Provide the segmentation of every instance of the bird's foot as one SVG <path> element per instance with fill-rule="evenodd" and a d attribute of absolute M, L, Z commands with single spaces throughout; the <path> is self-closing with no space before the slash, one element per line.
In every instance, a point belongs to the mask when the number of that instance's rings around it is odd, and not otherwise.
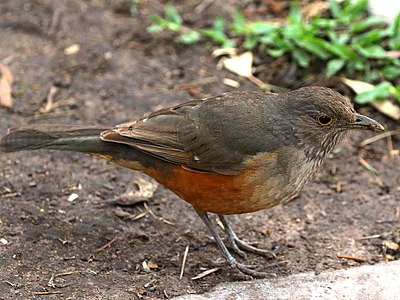
<path fill-rule="evenodd" d="M 237 270 L 244 275 L 246 280 L 250 280 L 254 278 L 264 278 L 268 276 L 269 275 L 268 273 L 256 271 L 254 270 L 255 266 L 251 265 L 244 264 L 239 262 L 235 259 L 231 259 L 228 263 L 229 263 L 230 267 Z"/>
<path fill-rule="evenodd" d="M 276 255 L 273 252 L 266 249 L 261 249 L 254 246 L 240 239 L 236 236 L 229 236 L 231 247 L 232 245 L 232 250 L 237 254 L 243 257 L 246 257 L 246 253 L 243 251 L 245 251 L 270 258 L 272 258 L 276 259 Z"/>
<path fill-rule="evenodd" d="M 276 255 L 271 251 L 265 249 L 261 249 L 254 246 L 240 239 L 232 229 L 229 225 L 224 216 L 223 215 L 219 215 L 219 217 L 221 221 L 224 228 L 224 230 L 227 235 L 230 245 L 235 253 L 242 257 L 246 257 L 246 253 L 244 251 L 264 256 L 269 258 L 273 258 L 276 259 Z"/>

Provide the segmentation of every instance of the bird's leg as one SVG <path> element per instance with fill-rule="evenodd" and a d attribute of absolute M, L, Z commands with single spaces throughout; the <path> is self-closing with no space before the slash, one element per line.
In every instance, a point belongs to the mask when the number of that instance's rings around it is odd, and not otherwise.
<path fill-rule="evenodd" d="M 202 220 L 211 233 L 215 240 L 218 246 L 222 252 L 230 266 L 238 270 L 245 275 L 249 275 L 253 277 L 257 277 L 259 278 L 266 277 L 268 274 L 262 272 L 258 272 L 251 269 L 252 266 L 246 265 L 239 262 L 233 257 L 226 247 L 224 243 L 220 237 L 216 229 L 210 220 L 206 212 L 195 209 L 196 212 Z"/>
<path fill-rule="evenodd" d="M 227 235 L 230 242 L 232 246 L 234 251 L 240 255 L 243 255 L 244 252 L 242 250 L 246 251 L 260 255 L 276 258 L 276 255 L 271 251 L 265 249 L 261 249 L 253 246 L 240 239 L 235 233 L 230 226 L 223 215 L 219 214 L 219 218 L 224 226 L 224 230 Z"/>

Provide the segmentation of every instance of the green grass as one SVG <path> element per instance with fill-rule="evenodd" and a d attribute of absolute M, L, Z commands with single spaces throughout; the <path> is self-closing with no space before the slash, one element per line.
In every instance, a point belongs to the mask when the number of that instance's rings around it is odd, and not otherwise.
<path fill-rule="evenodd" d="M 328 78 L 340 73 L 347 77 L 369 82 L 379 83 L 373 90 L 357 95 L 356 102 L 365 103 L 393 96 L 400 101 L 400 59 L 394 55 L 389 55 L 400 49 L 400 14 L 392 25 L 387 25 L 382 18 L 366 15 L 367 0 L 360 0 L 352 2 L 348 0 L 339 3 L 335 0 L 329 0 L 330 9 L 328 17 L 314 17 L 306 21 L 300 13 L 300 8 L 297 2 L 292 3 L 286 24 L 278 24 L 266 21 L 257 21 L 247 20 L 240 12 L 236 12 L 228 23 L 223 17 L 217 17 L 212 27 L 199 30 L 192 29 L 183 25 L 183 21 L 175 7 L 170 4 L 165 7 L 164 17 L 153 15 L 151 19 L 152 25 L 148 27 L 148 31 L 152 33 L 163 30 L 168 30 L 176 33 L 180 42 L 186 44 L 192 44 L 204 39 L 208 40 L 221 47 L 237 47 L 254 51 L 261 55 L 276 57 L 287 55 L 301 68 L 305 69 L 313 65 L 323 66 L 325 75 Z"/>

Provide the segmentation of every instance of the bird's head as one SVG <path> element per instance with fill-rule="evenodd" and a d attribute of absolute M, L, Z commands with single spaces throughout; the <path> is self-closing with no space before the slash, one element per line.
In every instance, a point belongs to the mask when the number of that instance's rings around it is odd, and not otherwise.
<path fill-rule="evenodd" d="M 314 149 L 318 149 L 319 154 L 326 155 L 341 139 L 348 130 L 357 129 L 364 129 L 374 131 L 383 131 L 384 127 L 376 121 L 355 111 L 349 99 L 331 89 L 323 87 L 304 87 L 285 94 L 285 109 L 291 112 L 294 122 L 291 123 L 294 133 L 303 145 L 311 146 L 310 150 Z"/>

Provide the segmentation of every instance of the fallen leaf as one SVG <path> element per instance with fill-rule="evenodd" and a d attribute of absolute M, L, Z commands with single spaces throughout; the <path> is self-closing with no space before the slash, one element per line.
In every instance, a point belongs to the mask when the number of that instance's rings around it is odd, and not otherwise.
<path fill-rule="evenodd" d="M 383 100 L 385 101 L 377 101 L 369 103 L 369 104 L 382 113 L 391 118 L 395 120 L 400 120 L 400 107 L 388 100 Z"/>
<path fill-rule="evenodd" d="M 10 69 L 6 66 L 2 64 L 0 64 L 0 106 L 8 108 L 12 108 L 13 104 L 12 94 L 12 90 L 13 76 Z"/>
<path fill-rule="evenodd" d="M 321 15 L 324 12 L 329 9 L 329 3 L 326 1 L 315 1 L 306 5 L 301 8 L 301 12 L 305 20 L 309 20 L 311 18 L 315 16 Z"/>
<path fill-rule="evenodd" d="M 342 78 L 342 82 L 344 83 L 352 89 L 355 93 L 359 94 L 373 89 L 374 87 L 375 86 L 371 84 L 366 82 L 355 80 L 350 79 L 346 78 Z"/>
<path fill-rule="evenodd" d="M 68 200 L 70 202 L 72 202 L 79 198 L 79 195 L 75 193 L 73 193 L 69 195 Z"/>
<path fill-rule="evenodd" d="M 228 70 L 233 73 L 243 77 L 248 78 L 252 76 L 252 70 L 253 56 L 252 52 L 248 51 L 240 55 L 234 55 L 233 54 L 231 58 L 224 58 L 223 61 L 223 66 Z"/>
<path fill-rule="evenodd" d="M 158 183 L 152 180 L 143 177 L 139 177 L 134 183 L 138 189 L 136 190 L 138 191 L 133 192 L 134 196 L 140 197 L 151 198 L 158 187 Z"/>
<path fill-rule="evenodd" d="M 215 58 L 225 55 L 232 56 L 237 54 L 237 49 L 235 48 L 221 48 L 217 49 L 212 52 L 212 56 Z"/>
<path fill-rule="evenodd" d="M 151 269 L 157 269 L 158 267 L 159 266 L 155 263 L 150 261 L 147 263 L 148 268 Z"/>
<path fill-rule="evenodd" d="M 368 103 L 380 112 L 391 118 L 395 120 L 400 120 L 400 107 L 396 105 L 389 100 L 382 100 L 378 101 L 373 101 Z M 344 78 L 342 78 L 342 82 L 351 88 L 355 93 L 359 94 L 373 89 L 374 85 L 371 84 L 366 82 L 355 80 Z"/>
<path fill-rule="evenodd" d="M 224 78 L 223 81 L 224 84 L 231 87 L 238 88 L 240 87 L 240 83 L 239 82 L 232 79 L 226 78 Z"/>
<path fill-rule="evenodd" d="M 67 55 L 73 55 L 79 52 L 80 50 L 81 49 L 79 44 L 74 44 L 64 49 L 64 54 Z"/>

